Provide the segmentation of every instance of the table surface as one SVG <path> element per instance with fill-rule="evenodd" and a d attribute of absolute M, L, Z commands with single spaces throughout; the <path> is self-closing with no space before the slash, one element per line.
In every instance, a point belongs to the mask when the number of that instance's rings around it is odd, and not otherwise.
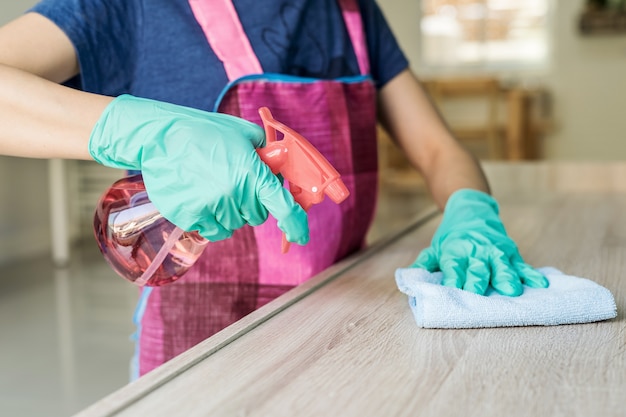
<path fill-rule="evenodd" d="M 577 325 L 458 330 L 419 329 L 415 324 L 405 296 L 395 288 L 394 269 L 411 263 L 420 248 L 426 247 L 441 218 L 433 208 L 421 212 L 404 231 L 333 267 L 267 305 L 147 375 L 82 411 L 79 416 L 307 416 L 493 416 L 514 415 L 623 416 L 626 396 L 626 328 L 624 318 L 626 284 L 621 276 L 626 266 L 626 163 L 598 164 L 566 163 L 485 164 L 506 228 L 527 261 L 536 266 L 554 266 L 571 275 L 587 277 L 608 288 L 616 298 L 619 317 L 609 321 Z"/>

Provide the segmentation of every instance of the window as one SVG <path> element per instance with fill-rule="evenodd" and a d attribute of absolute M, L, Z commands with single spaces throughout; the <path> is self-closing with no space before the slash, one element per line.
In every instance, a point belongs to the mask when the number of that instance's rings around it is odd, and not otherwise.
<path fill-rule="evenodd" d="M 471 68 L 491 70 L 504 69 L 536 69 L 545 67 L 548 63 L 549 51 L 548 25 L 551 0 L 421 0 L 421 66 L 426 69 L 438 69 L 453 68 L 462 70 Z"/>

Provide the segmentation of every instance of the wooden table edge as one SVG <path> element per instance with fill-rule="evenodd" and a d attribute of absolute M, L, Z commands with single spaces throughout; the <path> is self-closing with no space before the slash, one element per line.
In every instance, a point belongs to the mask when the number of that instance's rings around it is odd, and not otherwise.
<path fill-rule="evenodd" d="M 439 215 L 440 211 L 432 204 L 417 213 L 404 229 L 379 240 L 367 248 L 347 258 L 325 270 L 304 283 L 296 287 L 200 343 L 137 380 L 117 390 L 74 415 L 74 417 L 107 417 L 114 416 L 142 399 L 160 387 L 166 384 L 226 346 L 240 338 L 304 298 L 314 293 L 319 289 L 338 278 L 343 274 Z"/>

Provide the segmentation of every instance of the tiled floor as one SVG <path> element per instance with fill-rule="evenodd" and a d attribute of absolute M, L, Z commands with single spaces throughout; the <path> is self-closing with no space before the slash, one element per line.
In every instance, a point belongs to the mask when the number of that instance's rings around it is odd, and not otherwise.
<path fill-rule="evenodd" d="M 120 278 L 107 266 L 93 241 L 88 240 L 73 248 L 71 265 L 64 269 L 54 268 L 48 256 L 0 268 L 0 416 L 15 417 L 51 417 L 70 416 L 128 382 L 128 364 L 133 352 L 130 336 L 134 330 L 132 319 L 137 293 L 137 289 Z M 377 219 L 370 233 L 370 239 L 374 240 L 399 229 L 415 213 L 430 201 L 423 192 L 415 193 L 389 189 L 384 191 L 379 202 Z"/>
<path fill-rule="evenodd" d="M 68 269 L 55 269 L 47 257 L 0 268 L 0 415 L 25 417 L 38 416 L 68 416 L 126 383 L 128 379 L 128 363 L 134 348 L 128 337 L 133 332 L 132 317 L 137 290 L 116 276 L 105 263 L 92 242 L 86 242 L 73 250 L 73 261 Z"/>

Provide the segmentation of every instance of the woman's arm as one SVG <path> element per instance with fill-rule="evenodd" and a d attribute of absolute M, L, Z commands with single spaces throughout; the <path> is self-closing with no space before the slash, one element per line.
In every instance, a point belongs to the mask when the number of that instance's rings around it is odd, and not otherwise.
<path fill-rule="evenodd" d="M 234 230 L 246 224 L 255 225 L 263 223 L 271 212 L 289 241 L 304 244 L 310 239 L 306 214 L 254 150 L 265 142 L 264 130 L 255 124 L 233 116 L 206 112 L 181 106 L 124 95 L 114 98 L 81 92 L 58 84 L 77 74 L 77 59 L 71 42 L 56 25 L 39 15 L 28 13 L 0 30 L 0 154 L 28 157 L 51 158 L 94 159 L 104 165 L 117 168 L 141 170 L 150 199 L 166 218 L 185 230 L 197 230 L 204 237 L 213 241 L 230 237 Z"/>
<path fill-rule="evenodd" d="M 407 69 L 391 80 L 379 92 L 379 115 L 382 123 L 412 164 L 424 177 L 428 187 L 437 205 L 442 209 L 452 193 L 461 188 L 471 188 L 487 192 L 489 191 L 487 181 L 476 159 L 458 143 L 452 135 L 421 86 L 411 72 Z"/>
<path fill-rule="evenodd" d="M 59 85 L 78 73 L 77 58 L 72 44 L 62 30 L 46 18 L 35 13 L 28 13 L 0 28 L 0 127 L 0 154 L 6 155 L 39 158 L 91 159 L 87 145 L 91 131 L 99 117 L 112 98 L 83 92 Z"/>

